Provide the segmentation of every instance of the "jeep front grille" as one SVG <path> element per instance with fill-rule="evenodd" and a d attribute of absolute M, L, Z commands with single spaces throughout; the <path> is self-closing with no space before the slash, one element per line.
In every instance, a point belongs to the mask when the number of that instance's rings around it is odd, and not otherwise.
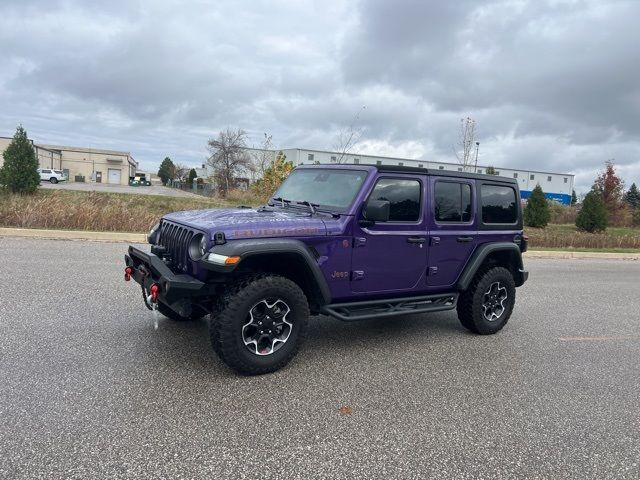
<path fill-rule="evenodd" d="M 163 220 L 161 224 L 160 231 L 157 244 L 165 247 L 172 266 L 178 270 L 187 271 L 189 263 L 189 247 L 191 240 L 196 233 L 192 230 L 186 227 Z"/>

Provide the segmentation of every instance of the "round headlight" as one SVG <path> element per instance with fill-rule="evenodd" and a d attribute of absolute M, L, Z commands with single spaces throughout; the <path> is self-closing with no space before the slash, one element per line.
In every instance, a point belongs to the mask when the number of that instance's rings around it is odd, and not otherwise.
<path fill-rule="evenodd" d="M 207 238 L 202 234 L 197 234 L 193 236 L 189 246 L 189 251 L 190 257 L 194 260 L 200 260 L 207 252 L 208 245 Z"/>

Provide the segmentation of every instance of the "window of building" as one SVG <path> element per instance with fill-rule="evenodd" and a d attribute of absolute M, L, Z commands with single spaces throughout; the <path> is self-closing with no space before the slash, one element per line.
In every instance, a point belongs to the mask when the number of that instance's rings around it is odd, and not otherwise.
<path fill-rule="evenodd" d="M 495 171 L 494 175 L 500 175 L 500 171 L 495 170 L 494 173 Z"/>
<path fill-rule="evenodd" d="M 565 176 L 564 181 L 565 184 L 568 183 L 568 177 L 567 179 Z"/>
<path fill-rule="evenodd" d="M 312 153 L 308 154 L 308 161 L 313 161 L 314 159 L 314 154 L 310 154 Z"/>
<path fill-rule="evenodd" d="M 530 175 L 530 180 L 535 180 L 535 175 L 533 174 Z"/>
<path fill-rule="evenodd" d="M 438 181 L 435 185 L 434 201 L 435 219 L 439 222 L 457 222 L 455 223 L 469 222 L 471 218 L 471 188 L 469 184 L 454 182 L 444 182 Z"/>
<path fill-rule="evenodd" d="M 377 165 L 382 165 L 382 161 L 379 160 L 377 161 L 376 162 Z"/>
<path fill-rule="evenodd" d="M 402 162 L 398 162 L 399 167 L 400 166 L 404 166 L 404 163 Z"/>
<path fill-rule="evenodd" d="M 551 182 L 552 180 L 552 176 L 548 176 L 547 179 L 548 182 Z"/>
<path fill-rule="evenodd" d="M 423 164 L 419 164 L 418 166 L 419 168 L 423 168 L 425 166 Z"/>
<path fill-rule="evenodd" d="M 483 173 L 482 169 L 478 169 L 477 172 L 477 173 L 482 174 Z"/>
<path fill-rule="evenodd" d="M 402 222 L 413 222 L 418 221 L 420 217 L 421 191 L 420 183 L 416 180 L 407 180 L 391 178 L 382 178 L 377 183 L 369 199 L 380 200 L 386 200 L 390 202 L 390 212 L 389 221 Z"/>
<path fill-rule="evenodd" d="M 360 162 L 359 158 L 354 158 L 354 164 L 359 164 L 359 160 Z"/>
<path fill-rule="evenodd" d="M 513 178 L 516 179 L 518 178 L 518 173 L 516 172 L 517 173 L 513 173 Z"/>
<path fill-rule="evenodd" d="M 337 161 L 337 157 L 335 156 L 331 156 L 330 161 L 335 163 Z"/>
<path fill-rule="evenodd" d="M 444 166 L 439 166 L 439 170 L 444 170 Z"/>
<path fill-rule="evenodd" d="M 482 219 L 483 223 L 488 224 L 512 224 L 516 222 L 517 218 L 517 210 L 515 189 L 507 186 L 489 185 L 481 185 Z"/>
<path fill-rule="evenodd" d="M 458 170 L 458 172 L 462 172 L 464 170 L 460 167 L 456 170 Z"/>

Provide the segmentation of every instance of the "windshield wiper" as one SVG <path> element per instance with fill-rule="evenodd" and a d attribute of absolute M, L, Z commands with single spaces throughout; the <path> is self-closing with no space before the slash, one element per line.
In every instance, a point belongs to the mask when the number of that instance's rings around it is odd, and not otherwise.
<path fill-rule="evenodd" d="M 281 206 L 284 208 L 286 206 L 291 203 L 291 200 L 285 199 L 281 197 L 274 197 L 272 200 L 279 202 L 281 202 Z"/>
<path fill-rule="evenodd" d="M 321 206 L 318 204 L 312 203 L 308 201 L 298 201 L 295 203 L 302 205 L 308 206 L 310 210 L 312 215 L 316 213 L 316 207 L 317 207 Z"/>

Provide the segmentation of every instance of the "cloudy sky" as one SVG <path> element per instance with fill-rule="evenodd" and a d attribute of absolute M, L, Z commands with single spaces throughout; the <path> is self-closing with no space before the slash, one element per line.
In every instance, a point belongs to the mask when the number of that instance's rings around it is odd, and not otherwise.
<path fill-rule="evenodd" d="M 605 160 L 613 158 L 627 184 L 640 181 L 640 1 L 539 1 L 431 1 L 421 0 L 323 1 L 289 0 L 141 1 L 7 0 L 0 7 L 0 135 L 9 136 L 21 122 L 35 141 L 129 150 L 145 170 L 155 170 L 164 156 L 189 165 L 199 165 L 206 156 L 206 140 L 227 126 L 244 128 L 256 146 L 265 131 L 272 134 L 275 146 L 332 149 L 339 131 L 349 125 L 358 111 L 362 135 L 355 152 L 453 162 L 460 118 L 470 116 L 477 121 L 480 164 L 575 173 L 578 191 L 586 190 Z"/>

